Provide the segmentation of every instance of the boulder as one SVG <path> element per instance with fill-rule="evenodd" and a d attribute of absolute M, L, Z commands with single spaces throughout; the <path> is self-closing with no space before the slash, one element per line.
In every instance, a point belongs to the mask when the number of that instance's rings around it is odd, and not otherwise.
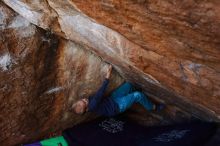
<path fill-rule="evenodd" d="M 100 58 L 88 51 L 82 46 L 70 41 L 58 37 L 31 24 L 23 17 L 17 14 L 1 2 L 0 3 L 0 82 L 0 141 L 2 146 L 7 146 L 29 142 L 48 136 L 49 133 L 58 131 L 83 121 L 94 118 L 96 116 L 88 114 L 81 116 L 76 115 L 71 111 L 71 107 L 74 102 L 80 98 L 87 97 L 94 93 L 101 84 L 105 74 L 107 67 L 106 63 Z M 110 86 L 109 91 L 119 85 L 123 80 L 114 70 Z"/>
<path fill-rule="evenodd" d="M 17 0 L 3 0 L 0 4 L 0 107 L 0 141 L 2 145 L 12 145 L 34 141 L 43 138 L 51 132 L 59 131 L 83 121 L 95 118 L 95 115 L 88 114 L 81 116 L 77 116 L 70 110 L 73 103 L 80 98 L 87 97 L 96 91 L 103 79 L 106 69 L 106 61 L 112 64 L 115 68 L 108 93 L 123 82 L 123 78 L 135 84 L 154 100 L 167 104 L 166 110 L 160 113 L 149 113 L 141 107 L 135 105 L 128 114 L 131 119 L 136 120 L 141 124 L 150 125 L 166 124 L 174 122 L 182 122 L 193 117 L 208 121 L 220 121 L 220 31 L 219 27 L 220 23 L 220 1 L 203 1 L 187 0 L 183 1 L 171 0 L 104 0 L 100 1 L 96 0 L 55 0 L 37 0 L 33 1 Z"/>
<path fill-rule="evenodd" d="M 172 104 L 181 108 L 195 116 L 202 119 L 219 121 L 220 117 L 220 111 L 219 107 L 220 103 L 220 55 L 219 45 L 220 43 L 220 31 L 218 27 L 220 23 L 219 2 L 214 0 L 213 2 L 188 0 L 184 1 L 166 0 L 162 2 L 158 0 L 154 1 L 131 0 L 125 1 L 121 0 L 117 1 L 100 1 L 96 0 L 92 1 L 87 0 L 83 1 L 75 0 L 64 1 L 60 0 L 56 1 L 51 0 L 35 1 L 12 0 L 12 1 L 2 0 L 9 6 L 32 23 L 41 27 L 52 31 L 58 35 L 81 44 L 114 65 L 118 72 L 125 78 L 139 85 L 147 92 L 155 96 L 166 103 Z"/>

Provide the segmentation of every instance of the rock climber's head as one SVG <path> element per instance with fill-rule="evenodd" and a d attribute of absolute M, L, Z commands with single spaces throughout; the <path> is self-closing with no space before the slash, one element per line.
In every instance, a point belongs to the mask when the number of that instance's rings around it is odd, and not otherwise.
<path fill-rule="evenodd" d="M 88 99 L 84 98 L 79 100 L 75 103 L 74 103 L 72 107 L 74 112 L 77 114 L 83 114 L 87 111 L 88 107 Z"/>

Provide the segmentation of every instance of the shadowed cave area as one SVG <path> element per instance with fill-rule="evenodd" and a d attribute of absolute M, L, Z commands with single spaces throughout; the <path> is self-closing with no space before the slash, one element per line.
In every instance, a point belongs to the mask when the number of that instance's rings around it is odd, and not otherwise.
<path fill-rule="evenodd" d="M 215 0 L 207 1 L 187 0 L 183 1 L 173 0 L 80 0 L 37 0 L 33 1 L 19 0 L 2 0 L 0 4 L 0 111 L 0 141 L 2 146 L 20 145 L 30 143 L 54 136 L 59 136 L 62 131 L 75 125 L 98 119 L 94 113 L 87 113 L 83 115 L 76 115 L 70 107 L 78 100 L 94 94 L 101 85 L 105 77 L 106 71 L 109 63 L 113 65 L 113 70 L 106 96 L 125 81 L 129 81 L 148 96 L 153 102 L 166 104 L 166 108 L 160 112 L 154 111 L 147 111 L 138 104 L 134 105 L 121 116 L 133 122 L 146 127 L 173 125 L 199 121 L 216 123 L 217 127 L 215 132 L 206 144 L 208 146 L 219 144 L 220 96 L 220 1 Z"/>

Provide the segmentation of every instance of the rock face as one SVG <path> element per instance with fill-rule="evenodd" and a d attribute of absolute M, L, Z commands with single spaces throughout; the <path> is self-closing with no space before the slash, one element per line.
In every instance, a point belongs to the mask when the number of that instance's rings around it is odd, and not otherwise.
<path fill-rule="evenodd" d="M 148 117 L 141 122 L 156 123 L 160 121 L 176 121 L 188 118 L 192 115 L 202 119 L 220 121 L 220 24 L 220 2 L 216 0 L 206 1 L 187 0 L 183 1 L 171 0 L 104 0 L 100 1 L 96 0 L 37 0 L 33 1 L 17 0 L 3 0 L 7 5 L 21 15 L 16 14 L 10 9 L 0 2 L 0 96 L 1 103 L 0 108 L 0 140 L 2 145 L 12 145 L 40 138 L 52 131 L 59 130 L 87 119 L 89 115 L 81 117 L 72 114 L 69 110 L 72 103 L 82 97 L 88 96 L 94 92 L 101 83 L 105 69 L 105 64 L 102 59 L 111 63 L 122 77 L 136 84 L 155 99 L 164 102 L 168 105 L 167 110 L 159 115 L 154 113 L 150 115 L 140 108 L 133 107 L 142 116 Z M 115 72 L 112 79 L 110 91 L 122 82 L 121 77 Z M 36 25 L 46 30 L 46 32 L 35 26 Z M 130 116 L 135 119 L 136 114 Z M 51 32 L 57 34 L 52 36 Z"/>
<path fill-rule="evenodd" d="M 74 101 L 82 97 L 86 97 L 95 92 L 102 82 L 106 68 L 106 64 L 99 58 L 93 54 L 87 51 L 81 46 L 53 35 L 31 24 L 21 16 L 16 14 L 10 9 L 0 2 L 0 75 L 0 129 L 0 141 L 2 146 L 8 146 L 36 140 L 45 136 L 50 132 L 56 131 L 77 123 L 88 118 L 91 115 L 79 116 L 81 117 L 75 115 L 69 110 Z M 112 78 L 114 79 L 110 85 L 110 91 L 122 82 L 121 77 L 114 72 Z"/>
<path fill-rule="evenodd" d="M 121 0 L 101 1 L 80 1 L 76 0 L 68 1 L 55 1 L 49 0 L 29 2 L 20 0 L 5 1 L 5 3 L 33 23 L 45 29 L 49 29 L 61 36 L 67 39 L 75 41 L 84 45 L 101 57 L 115 65 L 116 70 L 121 73 L 123 77 L 142 86 L 148 92 L 169 103 L 174 104 L 195 115 L 203 119 L 210 120 L 219 120 L 220 108 L 219 109 L 220 101 L 220 51 L 219 46 L 220 42 L 219 17 L 219 1 L 208 2 L 204 1 L 188 1 L 180 2 L 175 0 L 169 1 L 133 1 L 129 0 L 125 1 Z"/>

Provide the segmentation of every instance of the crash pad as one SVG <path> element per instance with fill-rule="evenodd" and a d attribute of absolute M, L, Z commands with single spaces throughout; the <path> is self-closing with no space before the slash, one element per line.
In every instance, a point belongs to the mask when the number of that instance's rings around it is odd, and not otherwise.
<path fill-rule="evenodd" d="M 42 146 L 68 146 L 68 145 L 66 141 L 63 136 L 58 136 L 60 137 L 56 137 L 48 139 L 41 141 L 40 142 Z"/>
<path fill-rule="evenodd" d="M 70 146 L 76 146 L 74 145 L 81 146 L 162 146 L 160 145 L 167 146 L 202 146 L 210 137 L 215 131 L 216 127 L 216 123 L 210 123 L 198 121 L 182 124 L 178 124 L 165 126 L 153 127 L 147 127 L 139 125 L 130 121 L 126 119 L 120 118 L 101 118 L 94 121 L 77 125 L 64 131 L 63 134 L 64 137 Z"/>

